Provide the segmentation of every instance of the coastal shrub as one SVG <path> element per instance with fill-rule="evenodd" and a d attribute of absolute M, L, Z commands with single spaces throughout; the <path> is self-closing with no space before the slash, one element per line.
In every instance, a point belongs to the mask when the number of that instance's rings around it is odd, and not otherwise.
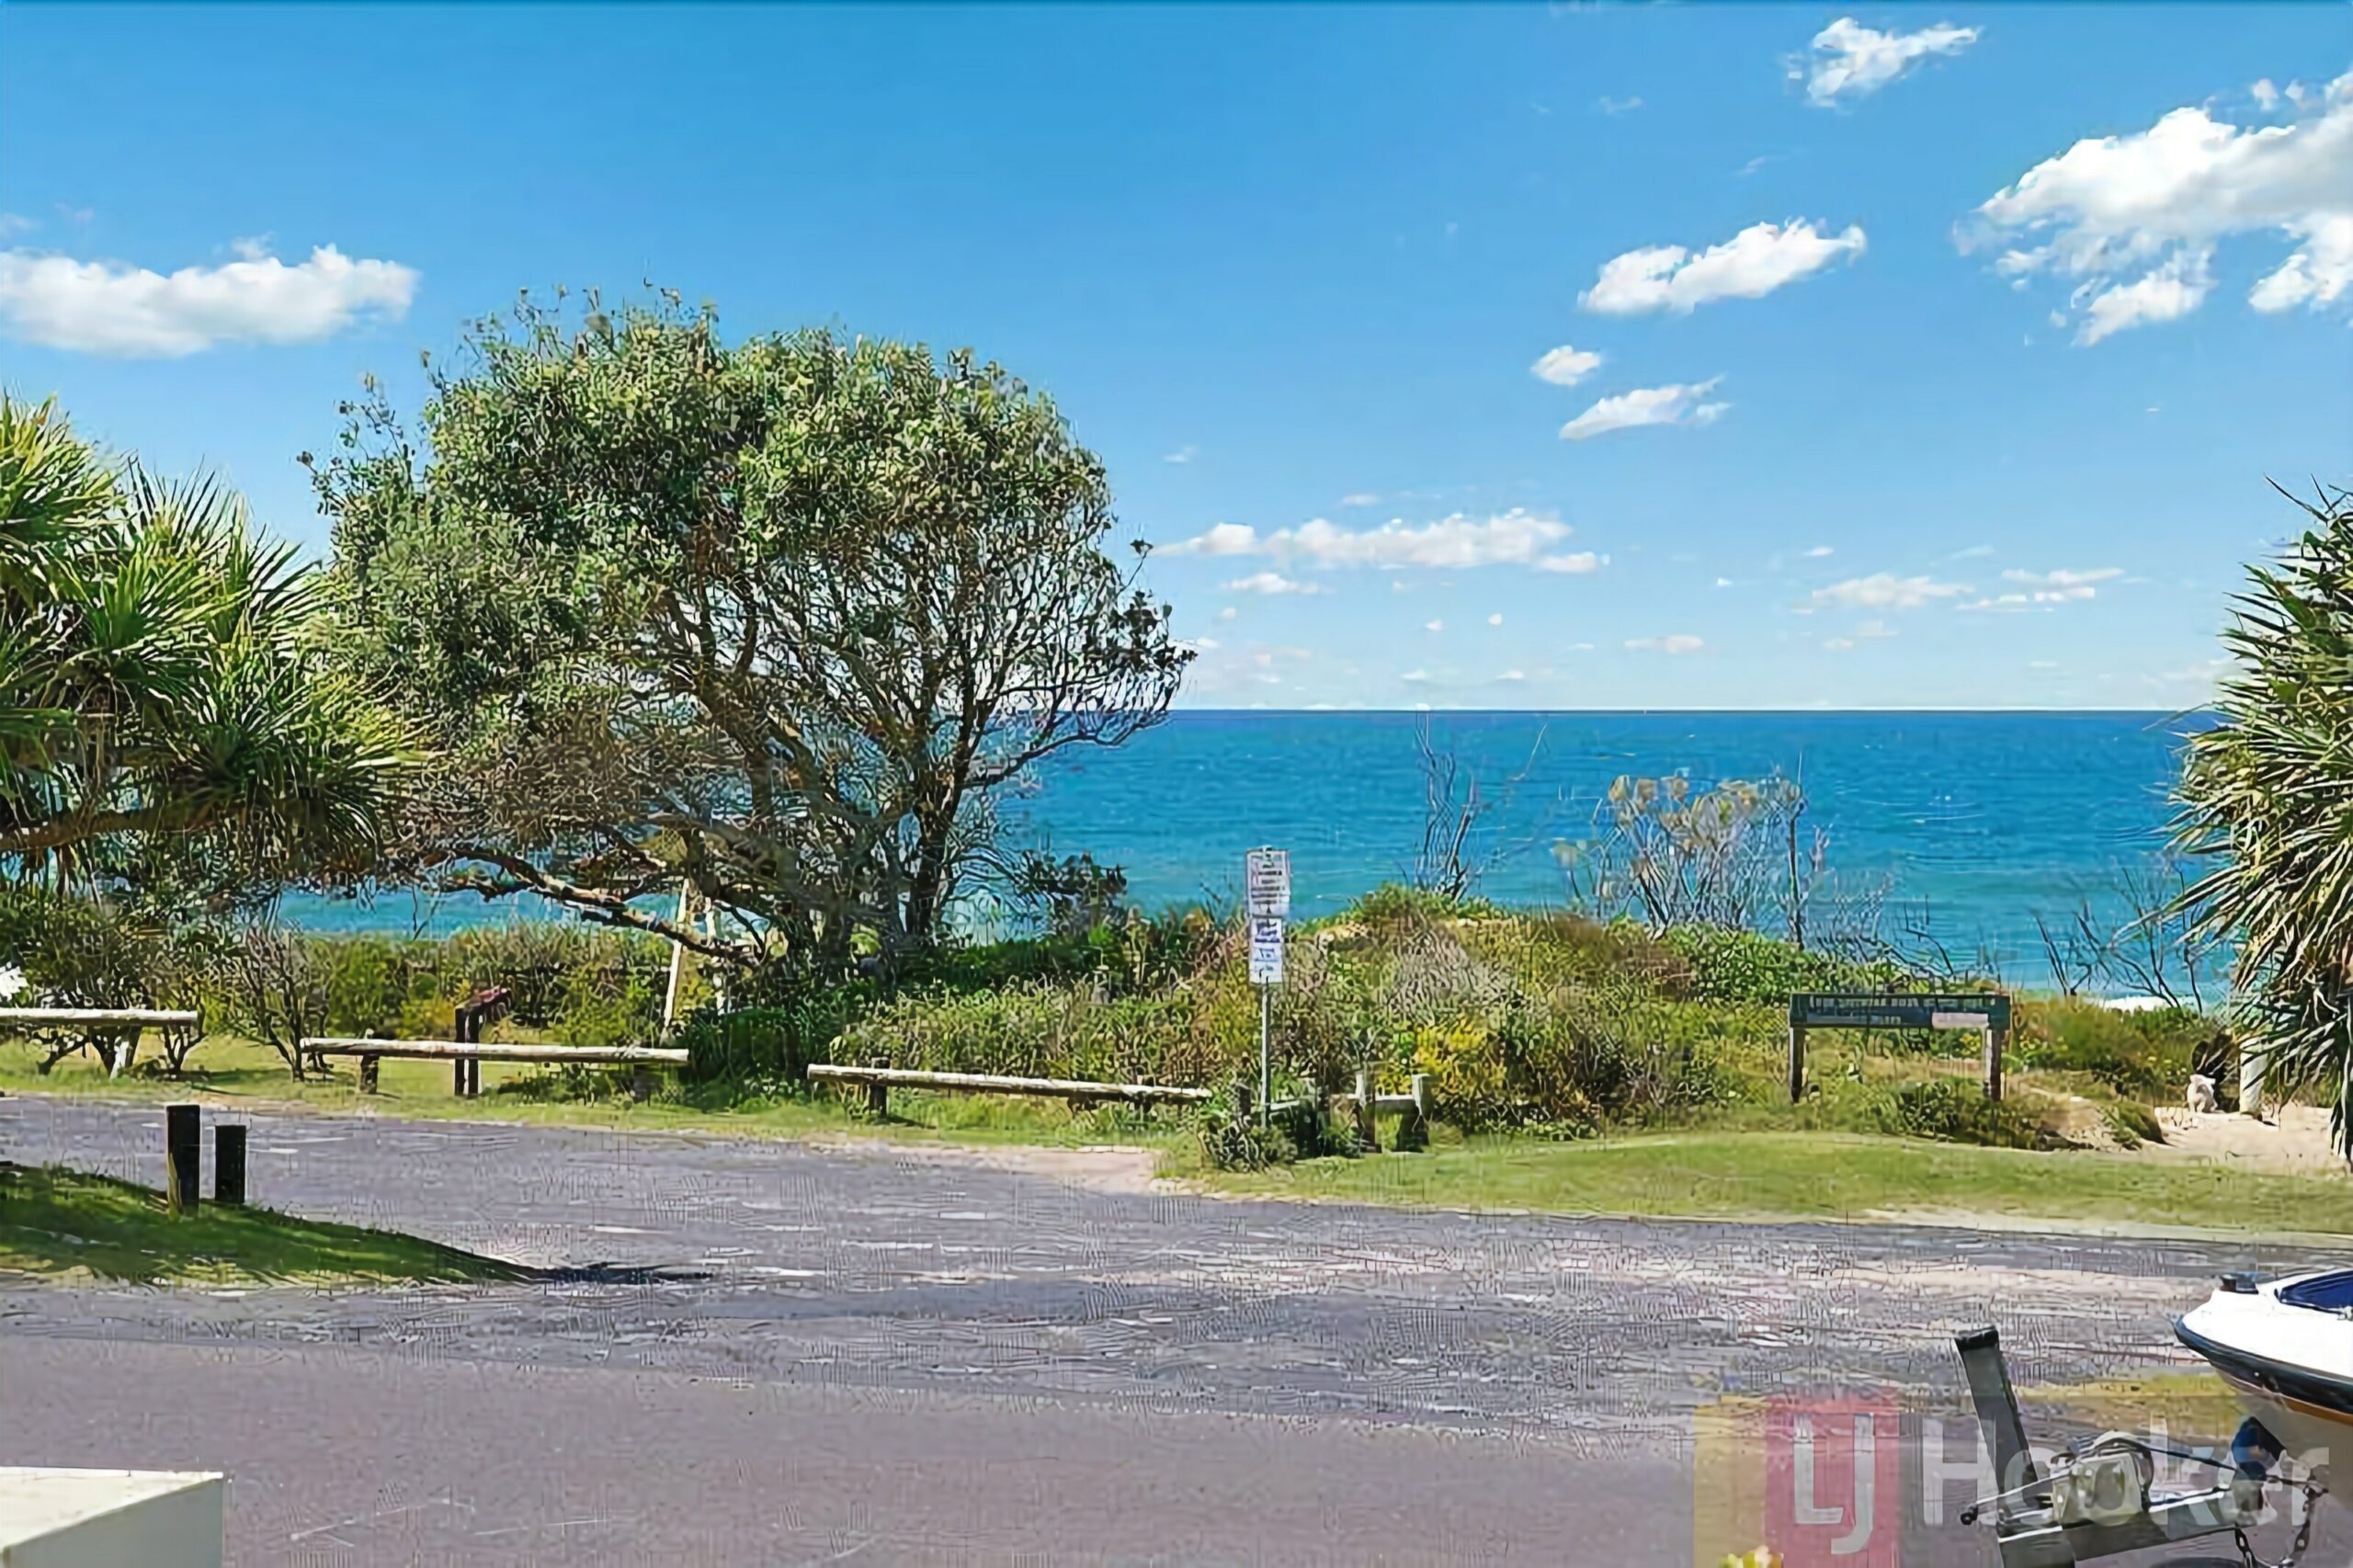
<path fill-rule="evenodd" d="M 1360 897 L 1339 916 L 1340 920 L 1356 922 L 1373 929 L 1436 921 L 1499 919 L 1506 913 L 1501 907 L 1480 896 L 1456 895 L 1393 881 L 1381 884 Z"/>
<path fill-rule="evenodd" d="M 1202 1082 L 1208 1076 L 1186 1051 L 1190 1022 L 1181 999 L 1173 997 L 1107 997 L 1088 987 L 1019 983 L 990 993 L 904 994 L 881 1004 L 842 1032 L 836 1050 L 839 1059 L 925 1070 L 1130 1082 Z"/>
<path fill-rule="evenodd" d="M 689 1054 L 687 1075 L 695 1082 L 801 1084 L 810 1064 L 831 1060 L 835 1044 L 845 1028 L 871 999 L 870 991 L 854 985 L 808 989 L 774 1005 L 723 1013 L 706 1008 L 689 1017 L 681 1029 L 678 1042 Z"/>
<path fill-rule="evenodd" d="M 1216 1170 L 1255 1171 L 1291 1163 L 1299 1157 L 1298 1151 L 1281 1124 L 1271 1122 L 1262 1129 L 1254 1115 L 1243 1115 L 1229 1102 L 1222 1099 L 1202 1108 L 1194 1117 L 1194 1129 L 1206 1162 Z"/>
<path fill-rule="evenodd" d="M 2227 1034 L 2211 1021 L 2183 1008 L 2125 1013 L 2081 998 L 2025 1000 L 2017 1007 L 2011 1051 L 2023 1065 L 2040 1070 L 2084 1072 L 2120 1095 L 2165 1099 L 2179 1097 L 2197 1062 L 2219 1063 L 2228 1051 Z M 2216 1074 L 2218 1084 L 2232 1074 Z"/>
<path fill-rule="evenodd" d="M 0 884 L 0 960 L 20 971 L 28 991 L 18 1005 L 103 1008 L 201 1008 L 230 943 L 224 926 L 141 899 L 110 900 L 61 893 L 34 886 Z M 65 1057 L 86 1051 L 111 1072 L 120 1052 L 135 1051 L 140 1031 L 76 1030 L 32 1031 L 43 1053 L 38 1070 L 45 1074 Z M 154 1032 L 165 1072 L 176 1076 L 200 1037 L 199 1030 Z"/>
<path fill-rule="evenodd" d="M 1786 1004 L 1792 994 L 1804 991 L 1875 991 L 1904 987 L 1909 978 L 1902 965 L 1887 960 L 1862 960 L 1816 949 L 1802 949 L 1785 939 L 1754 931 L 1709 926 L 1677 926 L 1662 934 L 1660 944 L 1688 965 L 1690 994 L 1708 1000 Z"/>
<path fill-rule="evenodd" d="M 1980 1085 L 1959 1076 L 1940 1075 L 1897 1085 L 1886 1098 L 1881 1118 L 1882 1131 L 1898 1136 L 1993 1146 L 2032 1149 L 2050 1146 L 2051 1138 L 2029 1107 L 2018 1098 L 1996 1101 L 1987 1098 Z"/>

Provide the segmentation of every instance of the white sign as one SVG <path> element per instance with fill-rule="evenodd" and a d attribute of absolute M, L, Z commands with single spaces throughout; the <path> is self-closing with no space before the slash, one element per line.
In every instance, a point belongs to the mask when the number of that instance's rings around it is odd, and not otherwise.
<path fill-rule="evenodd" d="M 1279 917 L 1254 917 L 1249 920 L 1249 980 L 1253 984 L 1265 985 L 1279 984 L 1283 980 L 1285 924 Z"/>
<path fill-rule="evenodd" d="M 1989 1027 L 1990 1017 L 1985 1013 L 1969 1012 L 1939 1012 L 1931 1015 L 1931 1028 L 1941 1030 L 1983 1030 Z"/>
<path fill-rule="evenodd" d="M 1255 918 L 1287 918 L 1290 911 L 1290 877 L 1287 849 L 1261 848 L 1247 851 L 1245 861 L 1246 914 Z"/>

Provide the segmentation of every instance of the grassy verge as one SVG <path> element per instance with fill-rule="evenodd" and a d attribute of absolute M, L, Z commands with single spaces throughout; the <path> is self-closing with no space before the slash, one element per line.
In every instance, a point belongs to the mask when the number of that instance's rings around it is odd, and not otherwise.
<path fill-rule="evenodd" d="M 1144 1115 L 1117 1106 L 1075 1112 L 1059 1101 L 892 1091 L 890 1118 L 879 1121 L 864 1115 L 852 1096 L 758 1096 L 672 1085 L 643 1103 L 620 1095 L 574 1096 L 536 1092 L 551 1076 L 536 1066 L 484 1062 L 482 1096 L 464 1100 L 453 1095 L 450 1066 L 443 1062 L 386 1058 L 380 1065 L 380 1093 L 366 1096 L 357 1089 L 357 1062 L 339 1058 L 334 1076 L 295 1081 L 272 1051 L 249 1041 L 225 1035 L 207 1039 L 191 1058 L 188 1076 L 176 1081 L 138 1074 L 109 1080 L 94 1062 L 73 1057 L 44 1076 L 34 1072 L 31 1048 L 0 1043 L 0 1091 L 146 1101 L 199 1100 L 225 1108 L 288 1105 L 339 1113 L 370 1113 L 421 1119 L 483 1120 L 787 1138 L 850 1133 L 884 1138 L 993 1143 L 1172 1145 L 1186 1139 L 1180 1116 L 1165 1109 Z"/>
<path fill-rule="evenodd" d="M 523 1271 L 497 1261 L 409 1236 L 336 1223 L 301 1220 L 263 1210 L 201 1207 L 194 1216 L 175 1217 L 165 1212 L 160 1193 L 125 1182 L 56 1167 L 32 1168 L 0 1165 L 0 1271 L 138 1283 L 233 1285 L 449 1282 L 520 1277 Z"/>
<path fill-rule="evenodd" d="M 1357 1200 L 1433 1207 L 1661 1216 L 1818 1219 L 1977 1216 L 2002 1221 L 2046 1221 L 2054 1228 L 2170 1226 L 2232 1231 L 2353 1234 L 2353 1182 L 2079 1152 L 2043 1153 L 1844 1134 L 1705 1131 L 1569 1142 L 1498 1138 L 1441 1139 L 1427 1154 L 1307 1161 L 1290 1168 L 1248 1173 L 1182 1170 L 1215 1188 L 1240 1194 Z"/>

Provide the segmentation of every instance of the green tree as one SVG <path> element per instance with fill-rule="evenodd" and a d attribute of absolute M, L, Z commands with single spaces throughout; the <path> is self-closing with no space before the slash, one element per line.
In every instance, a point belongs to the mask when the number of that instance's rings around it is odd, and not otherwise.
<path fill-rule="evenodd" d="M 2234 945 L 2233 986 L 2245 1046 L 2263 1054 L 2268 1086 L 2279 1093 L 2316 1086 L 2335 1093 L 2336 1138 L 2353 1153 L 2347 1091 L 2353 1088 L 2353 494 L 2336 489 L 2304 504 L 2310 525 L 2279 561 L 2252 567 L 2222 641 L 2232 662 L 2212 705 L 2220 722 L 2191 736 L 2178 791 L 2177 845 L 2211 866 L 2184 895 L 2198 940 Z"/>
<path fill-rule="evenodd" d="M 380 394 L 350 409 L 343 452 L 314 470 L 335 536 L 351 653 L 431 732 L 442 760 L 404 823 L 407 863 L 418 877 L 493 898 L 528 892 L 730 960 L 842 966 L 865 937 L 888 959 L 937 940 L 961 882 L 997 865 L 995 799 L 1038 759 L 1074 744 L 1117 744 L 1164 717 L 1188 654 L 1104 543 L 1114 524 L 1104 472 L 1046 398 L 973 357 L 813 331 L 725 342 L 712 315 L 664 298 L 615 312 L 521 303 L 511 319 L 477 323 L 457 370 L 437 370 L 413 440 Z M 668 914 L 682 884 L 712 918 L 683 923 Z"/>
<path fill-rule="evenodd" d="M 166 847 L 183 858 L 175 875 L 205 862 L 216 881 L 245 882 L 317 872 L 359 875 L 370 866 L 405 755 L 400 727 L 348 676 L 331 670 L 317 635 L 320 578 L 250 528 L 240 498 L 206 480 L 175 485 L 107 461 L 72 433 L 52 404 L 32 407 L 0 397 L 0 870 L 70 883 L 151 865 Z"/>

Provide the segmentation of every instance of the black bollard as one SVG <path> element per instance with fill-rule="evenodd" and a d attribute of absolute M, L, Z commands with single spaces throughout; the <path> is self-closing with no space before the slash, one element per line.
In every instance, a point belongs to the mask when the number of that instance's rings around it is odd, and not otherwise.
<path fill-rule="evenodd" d="M 213 1180 L 213 1202 L 224 1206 L 242 1206 L 245 1203 L 247 1130 L 244 1124 L 221 1124 L 216 1127 Z"/>
<path fill-rule="evenodd" d="M 168 1209 L 175 1214 L 193 1213 L 199 1204 L 200 1166 L 201 1108 L 195 1104 L 174 1104 L 166 1107 L 166 1197 Z"/>

